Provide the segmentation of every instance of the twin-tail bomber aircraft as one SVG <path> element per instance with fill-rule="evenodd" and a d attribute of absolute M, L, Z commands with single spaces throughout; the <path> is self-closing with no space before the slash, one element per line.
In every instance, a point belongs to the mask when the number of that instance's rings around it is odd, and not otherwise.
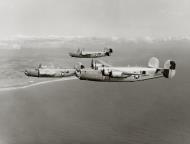
<path fill-rule="evenodd" d="M 75 69 L 57 68 L 49 68 L 45 66 L 42 66 L 40 63 L 38 67 L 33 69 L 28 69 L 24 71 L 25 75 L 33 77 L 49 77 L 56 78 L 56 77 L 58 78 L 63 77 L 74 76 L 76 71 Z"/>
<path fill-rule="evenodd" d="M 94 58 L 101 57 L 110 56 L 111 54 L 112 52 L 113 54 L 113 49 L 111 48 L 104 48 L 104 50 L 100 51 L 95 52 L 97 51 L 84 51 L 86 50 L 79 49 L 75 52 L 71 52 L 68 54 L 72 57 L 83 58 Z"/>
<path fill-rule="evenodd" d="M 159 61 L 156 57 L 152 57 L 149 61 L 148 63 L 148 67 L 114 67 L 102 61 L 98 60 L 93 60 L 92 58 L 91 67 L 89 68 L 85 68 L 81 63 L 77 63 L 75 66 L 76 70 L 76 76 L 81 80 L 101 81 L 108 82 L 133 82 L 147 80 L 152 79 L 165 77 L 166 78 L 172 78 L 175 76 L 176 70 L 176 65 L 175 61 L 169 60 L 168 60 L 164 63 L 164 67 L 162 68 L 159 67 Z"/>

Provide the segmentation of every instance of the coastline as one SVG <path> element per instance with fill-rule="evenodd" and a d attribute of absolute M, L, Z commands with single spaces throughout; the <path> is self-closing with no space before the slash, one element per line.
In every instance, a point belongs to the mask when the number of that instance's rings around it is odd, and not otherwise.
<path fill-rule="evenodd" d="M 75 80 L 78 78 L 74 77 L 64 77 L 66 78 L 54 79 L 48 80 L 37 82 L 32 83 L 27 85 L 19 86 L 8 87 L 4 88 L 0 88 L 0 92 L 3 91 L 8 91 L 12 90 L 23 89 L 36 86 L 45 84 L 50 83 L 52 83 L 62 81 Z"/>

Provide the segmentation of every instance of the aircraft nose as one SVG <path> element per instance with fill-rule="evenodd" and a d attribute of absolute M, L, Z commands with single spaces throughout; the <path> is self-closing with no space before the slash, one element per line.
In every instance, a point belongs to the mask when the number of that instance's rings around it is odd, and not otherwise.
<path fill-rule="evenodd" d="M 29 73 L 28 74 L 28 70 L 25 70 L 24 72 L 27 77 Z"/>
<path fill-rule="evenodd" d="M 26 69 L 24 73 L 26 74 L 24 75 L 37 77 L 39 76 L 38 70 L 34 69 L 27 69 L 27 71 Z"/>
<path fill-rule="evenodd" d="M 75 73 L 78 78 L 80 78 L 81 74 L 81 70 L 76 70 Z"/>
<path fill-rule="evenodd" d="M 68 54 L 72 57 L 73 57 L 73 53 L 71 52 Z"/>

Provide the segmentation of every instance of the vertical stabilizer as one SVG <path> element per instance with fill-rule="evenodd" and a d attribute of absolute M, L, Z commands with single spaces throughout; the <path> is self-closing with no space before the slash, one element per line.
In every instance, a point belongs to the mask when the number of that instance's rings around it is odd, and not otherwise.
<path fill-rule="evenodd" d="M 159 62 L 158 58 L 154 57 L 150 58 L 150 59 L 148 63 L 148 66 L 152 68 L 159 68 Z"/>
<path fill-rule="evenodd" d="M 169 78 L 170 78 L 170 79 L 174 77 L 176 73 L 176 65 L 175 61 L 169 60 L 167 60 L 164 64 L 164 69 L 163 73 L 164 77 Z"/>

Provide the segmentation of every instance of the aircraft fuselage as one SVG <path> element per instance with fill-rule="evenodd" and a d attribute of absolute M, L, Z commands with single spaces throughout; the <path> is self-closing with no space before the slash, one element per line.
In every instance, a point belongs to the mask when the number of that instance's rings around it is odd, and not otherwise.
<path fill-rule="evenodd" d="M 100 69 L 93 70 L 95 69 L 82 69 L 78 72 L 76 73 L 79 79 L 84 80 L 100 81 L 111 82 L 130 82 L 146 80 L 150 79 L 163 77 L 163 76 L 162 72 L 157 70 L 156 68 L 140 67 L 104 67 L 104 71 L 107 71 L 107 75 L 106 73 L 104 74 L 103 75 L 101 67 Z M 122 71 L 124 73 L 132 73 L 134 74 L 123 75 L 118 73 L 118 70 Z M 109 74 L 109 72 L 112 72 L 112 75 Z"/>
<path fill-rule="evenodd" d="M 110 55 L 106 52 L 87 52 L 83 53 L 70 53 L 68 54 L 72 57 L 85 58 L 96 58 L 101 57 L 108 56 Z"/>
<path fill-rule="evenodd" d="M 75 74 L 75 69 L 63 69 L 55 68 L 57 69 L 47 68 L 38 68 L 36 69 L 31 69 L 25 70 L 25 75 L 35 77 L 61 77 L 74 76 Z"/>

